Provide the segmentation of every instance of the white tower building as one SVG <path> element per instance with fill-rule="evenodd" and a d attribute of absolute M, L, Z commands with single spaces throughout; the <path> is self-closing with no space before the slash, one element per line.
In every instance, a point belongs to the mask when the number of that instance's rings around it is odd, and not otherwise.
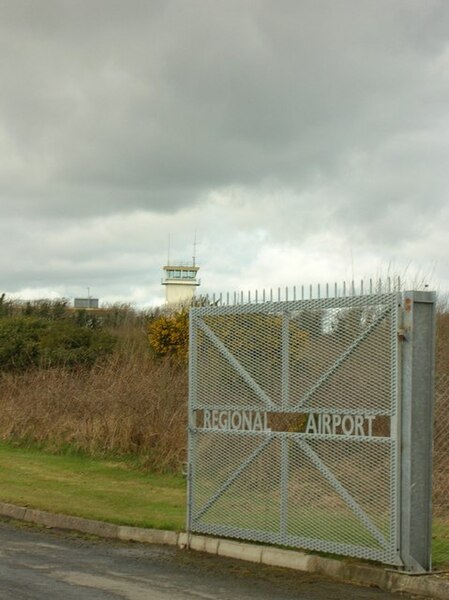
<path fill-rule="evenodd" d="M 194 259 L 193 264 L 189 265 L 181 264 L 179 262 L 174 265 L 168 265 L 163 267 L 165 274 L 162 284 L 165 286 L 166 304 L 186 304 L 191 302 L 195 295 L 196 287 L 200 286 L 200 282 L 197 278 L 197 274 L 199 267 L 195 265 Z"/>

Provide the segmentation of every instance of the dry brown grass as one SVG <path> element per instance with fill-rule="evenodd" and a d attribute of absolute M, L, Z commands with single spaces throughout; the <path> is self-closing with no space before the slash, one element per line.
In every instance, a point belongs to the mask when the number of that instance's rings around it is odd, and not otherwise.
<path fill-rule="evenodd" d="M 154 470 L 177 470 L 184 459 L 186 443 L 187 377 L 185 366 L 164 361 L 151 360 L 145 353 L 133 353 L 126 358 L 118 352 L 106 362 L 93 368 L 75 372 L 63 369 L 45 370 L 35 370 L 22 374 L 4 374 L 0 381 L 1 402 L 0 429 L 0 438 L 21 443 L 36 443 L 54 451 L 61 451 L 68 447 L 94 455 L 115 453 L 122 454 L 132 453 L 140 456 L 144 464 Z"/>
<path fill-rule="evenodd" d="M 436 371 L 437 375 L 449 373 L 449 307 L 446 310 L 437 312 L 436 331 Z"/>
<path fill-rule="evenodd" d="M 87 326 L 93 326 L 99 321 L 102 327 L 117 336 L 118 344 L 114 353 L 91 368 L 66 369 L 62 368 L 47 369 L 37 368 L 23 372 L 0 372 L 0 439 L 22 444 L 36 444 L 52 452 L 79 451 L 92 455 L 137 455 L 142 464 L 154 471 L 178 471 L 185 459 L 187 412 L 187 362 L 155 359 L 150 353 L 147 335 L 147 324 L 157 313 L 146 314 L 125 305 L 114 305 L 102 310 L 83 313 L 64 308 L 63 304 L 55 318 L 77 319 L 81 317 Z M 58 307 L 54 303 L 42 301 L 31 305 L 20 303 L 11 306 L 19 315 L 30 309 L 50 319 Z"/>

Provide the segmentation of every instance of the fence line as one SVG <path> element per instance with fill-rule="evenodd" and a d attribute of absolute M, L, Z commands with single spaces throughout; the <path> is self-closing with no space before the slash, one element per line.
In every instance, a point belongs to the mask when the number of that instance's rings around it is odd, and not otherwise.
<path fill-rule="evenodd" d="M 274 288 L 264 288 L 260 290 L 241 290 L 232 292 L 207 294 L 203 298 L 207 304 L 223 306 L 230 306 L 246 304 L 257 304 L 269 302 L 277 302 L 294 300 L 341 298 L 389 293 L 404 290 L 400 277 L 389 277 L 385 279 L 373 279 L 347 282 L 303 285 L 289 287 L 285 286 Z"/>

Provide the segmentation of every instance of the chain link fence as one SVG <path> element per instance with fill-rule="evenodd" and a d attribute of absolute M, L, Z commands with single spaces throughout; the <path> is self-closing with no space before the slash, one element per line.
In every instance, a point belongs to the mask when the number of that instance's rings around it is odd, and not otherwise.
<path fill-rule="evenodd" d="M 434 569 L 449 568 L 449 373 L 437 375 L 436 380 L 434 433 L 433 476 L 433 541 L 432 548 Z"/>
<path fill-rule="evenodd" d="M 227 307 L 213 306 L 193 309 L 191 313 L 189 471 L 189 526 L 191 531 L 276 544 L 381 561 L 397 565 L 397 458 L 398 438 L 390 423 L 397 415 L 398 398 L 397 377 L 397 337 L 398 299 L 396 293 L 251 304 Z"/>
<path fill-rule="evenodd" d="M 436 380 L 434 436 L 433 475 L 433 538 L 432 549 L 434 570 L 449 570 L 449 372 L 447 368 L 449 361 L 449 305 L 441 307 L 437 315 L 437 325 Z M 254 511 L 255 495 L 255 484 L 252 480 L 247 482 L 248 500 L 248 509 L 242 512 L 246 525 L 250 515 L 261 518 L 262 510 Z M 271 289 L 267 295 L 264 290 L 259 296 L 256 291 L 254 300 L 257 305 L 259 298 L 264 302 L 276 300 L 281 303 L 281 288 L 276 295 Z M 212 491 L 204 488 L 203 492 L 210 491 L 212 502 L 204 498 L 204 507 L 199 516 L 203 517 L 206 512 L 209 517 L 216 508 L 215 503 L 216 498 Z M 205 445 L 205 453 L 210 457 L 211 447 L 216 447 L 216 461 L 223 462 L 223 456 L 225 451 L 229 446 L 227 442 L 223 445 Z M 319 333 L 328 338 L 335 327 L 334 320 L 330 314 Z M 212 306 L 230 306 L 232 302 L 228 294 L 226 299 L 221 296 L 217 299 L 213 298 Z M 256 348 L 266 348 L 270 345 L 266 343 L 256 344 L 253 339 L 247 350 L 250 355 L 256 353 Z M 298 298 L 305 299 L 307 295 L 307 290 L 303 287 L 299 290 L 293 289 L 292 297 L 295 302 Z M 232 337 L 238 347 L 234 348 L 234 354 L 238 357 L 243 351 L 240 346 L 242 338 L 241 333 Z M 242 310 L 246 303 L 246 299 L 243 294 L 234 294 L 234 305 L 242 305 Z M 257 360 L 258 368 L 271 363 L 269 355 L 266 360 Z M 274 397 L 279 396 L 279 390 L 272 390 L 269 384 L 265 382 L 264 388 L 268 388 Z M 310 287 L 309 298 L 320 298 L 320 286 L 314 296 Z M 234 381 L 236 377 L 235 373 L 225 372 L 228 381 Z M 259 477 L 258 486 L 264 489 L 268 484 Z M 222 485 L 224 491 L 233 484 L 233 479 L 228 479 L 225 486 Z M 296 364 L 299 360 L 303 358 L 300 352 L 302 346 L 298 343 L 299 358 L 292 363 Z M 335 292 L 335 297 L 346 297 L 345 286 L 342 294 Z M 279 468 L 273 463 L 270 473 L 278 472 Z M 250 437 L 246 432 L 239 432 L 243 440 Z M 229 502 L 233 509 L 231 514 L 235 514 L 235 507 L 231 502 L 235 499 L 231 498 Z M 324 297 L 329 298 L 329 289 L 326 285 Z M 285 301 L 289 301 L 289 292 L 286 288 L 285 295 Z M 252 299 L 248 292 L 247 304 L 252 304 Z M 270 329 L 265 326 L 259 330 L 266 333 Z M 400 290 L 399 282 L 392 288 Z M 287 431 L 297 431 L 294 426 Z M 255 453 L 253 448 L 253 454 L 248 450 L 250 458 Z M 355 294 L 353 285 L 350 294 Z M 208 398 L 212 389 L 208 387 Z M 266 452 L 265 446 L 259 452 Z M 274 504 L 281 504 L 278 498 Z M 371 293 L 373 292 L 371 283 L 369 287 Z M 235 396 L 241 398 L 242 394 L 240 393 Z M 223 432 L 223 436 L 230 434 L 227 432 Z M 216 534 L 216 530 L 207 532 Z M 324 522 L 325 530 L 329 529 Z M 360 291 L 363 295 L 363 285 Z M 244 361 L 246 355 L 240 358 Z M 270 521 L 270 515 L 265 517 Z M 278 541 L 278 543 L 285 543 L 285 541 Z M 316 332 L 312 325 L 311 330 Z M 314 497 L 316 505 L 316 492 Z M 380 286 L 377 291 L 382 291 Z M 390 284 L 387 291 L 390 292 Z M 288 480 L 288 472 L 285 476 Z M 258 372 L 252 374 L 257 376 Z M 219 484 L 217 488 L 221 491 Z M 202 475 L 198 471 L 197 475 Z M 284 330 L 288 332 L 289 328 Z"/>

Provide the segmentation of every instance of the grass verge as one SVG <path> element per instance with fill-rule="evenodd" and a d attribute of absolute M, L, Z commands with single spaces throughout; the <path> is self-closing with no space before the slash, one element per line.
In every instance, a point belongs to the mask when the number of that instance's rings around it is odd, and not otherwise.
<path fill-rule="evenodd" d="M 435 569 L 440 569 L 449 570 L 449 520 L 436 517 L 433 518 L 432 544 L 432 562 Z"/>
<path fill-rule="evenodd" d="M 157 474 L 145 474 L 129 461 L 95 459 L 77 455 L 54 455 L 31 449 L 15 448 L 0 442 L 0 500 L 10 503 L 58 513 L 132 526 L 174 530 L 183 530 L 185 526 L 185 481 L 181 476 Z"/>
<path fill-rule="evenodd" d="M 144 474 L 132 460 L 95 459 L 81 455 L 52 455 L 36 449 L 15 447 L 5 443 L 0 443 L 0 501 L 53 512 L 125 525 L 180 531 L 185 529 L 185 507 L 186 503 L 185 480 L 180 476 L 165 474 Z M 449 564 L 449 526 L 447 521 L 434 519 L 433 558 L 435 568 L 446 568 Z"/>

